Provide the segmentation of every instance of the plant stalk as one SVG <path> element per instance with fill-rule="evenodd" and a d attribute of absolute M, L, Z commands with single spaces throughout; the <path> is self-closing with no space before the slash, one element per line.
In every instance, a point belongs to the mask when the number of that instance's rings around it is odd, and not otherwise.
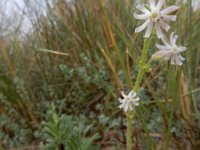
<path fill-rule="evenodd" d="M 133 117 L 132 115 L 127 114 L 127 150 L 131 150 L 132 148 L 132 143 L 131 139 L 132 133 L 132 125 L 131 124 Z"/>
<path fill-rule="evenodd" d="M 137 76 L 137 77 L 134 89 L 136 93 L 138 92 L 141 81 L 143 76 L 145 72 L 146 63 L 148 52 L 149 43 L 149 39 L 145 39 L 143 49 L 141 61 L 138 75 Z"/>

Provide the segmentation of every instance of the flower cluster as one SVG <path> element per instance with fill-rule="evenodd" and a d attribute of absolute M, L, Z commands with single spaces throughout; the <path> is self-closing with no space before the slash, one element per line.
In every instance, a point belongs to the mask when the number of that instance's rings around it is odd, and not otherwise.
<path fill-rule="evenodd" d="M 127 95 L 126 96 L 123 90 L 121 93 L 121 94 L 123 98 L 119 98 L 120 106 L 118 107 L 124 110 L 124 112 L 128 112 L 133 110 L 134 107 L 139 105 L 139 102 L 140 98 L 136 96 L 136 94 L 134 90 L 133 90 Z"/>
<path fill-rule="evenodd" d="M 179 46 L 176 43 L 178 36 L 174 35 L 174 31 L 170 36 L 170 40 L 169 44 L 167 43 L 164 35 L 161 29 L 161 28 L 165 30 L 167 33 L 170 29 L 170 26 L 166 23 L 169 21 L 176 21 L 176 17 L 175 12 L 180 8 L 176 6 L 175 5 L 167 7 L 162 10 L 162 8 L 165 2 L 165 0 L 159 0 L 157 5 L 155 4 L 155 0 L 149 0 L 149 8 L 142 4 L 139 4 L 135 7 L 140 11 L 144 13 L 142 14 L 138 14 L 134 13 L 134 18 L 141 20 L 146 20 L 145 23 L 135 29 L 135 32 L 140 32 L 147 28 L 147 30 L 144 36 L 144 38 L 149 38 L 154 27 L 155 27 L 156 33 L 158 38 L 161 39 L 164 45 L 158 45 L 157 43 L 157 48 L 160 50 L 151 57 L 162 59 L 166 61 L 171 61 L 169 62 L 173 65 L 181 65 L 184 63 L 182 63 L 185 59 L 179 54 L 187 49 L 185 48 L 187 47 Z"/>
<path fill-rule="evenodd" d="M 182 65 L 185 58 L 182 57 L 180 53 L 186 51 L 187 48 L 183 46 L 179 46 L 175 43 L 177 43 L 178 35 L 176 35 L 173 31 L 170 35 L 169 42 L 165 39 L 165 35 L 162 30 L 166 30 L 164 31 L 167 32 L 170 30 L 170 25 L 167 23 L 170 21 L 176 21 L 176 13 L 178 10 L 180 8 L 174 5 L 166 8 L 162 8 L 164 7 L 165 0 L 158 0 L 158 2 L 156 5 L 155 0 L 149 0 L 149 5 L 139 4 L 135 7 L 143 14 L 140 14 L 134 13 L 134 18 L 141 20 L 145 20 L 143 24 L 135 29 L 135 32 L 140 32 L 146 29 L 146 34 L 145 32 L 144 38 L 148 38 L 150 37 L 153 30 L 153 28 L 155 28 L 158 39 L 162 39 L 161 40 L 163 44 L 164 45 L 156 44 L 156 46 L 159 50 L 153 56 L 152 54 L 152 58 L 157 58 L 162 59 L 166 61 L 168 61 L 173 65 Z M 136 96 L 136 92 L 132 90 L 127 96 L 124 92 L 121 93 L 123 98 L 119 98 L 120 105 L 119 108 L 123 109 L 125 113 L 132 111 L 134 107 L 139 105 L 139 102 L 140 98 Z"/>
<path fill-rule="evenodd" d="M 170 36 L 170 43 L 169 45 L 163 37 L 162 41 L 164 45 L 162 45 L 156 44 L 156 47 L 161 50 L 159 50 L 159 51 L 155 53 L 152 57 L 155 58 L 160 58 L 166 60 L 164 61 L 169 61 L 170 59 L 171 64 L 174 65 L 180 65 L 184 64 L 181 62 L 185 60 L 186 59 L 181 56 L 180 52 L 184 52 L 187 48 L 183 46 L 178 47 L 176 44 L 176 43 L 178 36 L 179 35 L 174 35 L 174 32 L 172 32 Z"/>

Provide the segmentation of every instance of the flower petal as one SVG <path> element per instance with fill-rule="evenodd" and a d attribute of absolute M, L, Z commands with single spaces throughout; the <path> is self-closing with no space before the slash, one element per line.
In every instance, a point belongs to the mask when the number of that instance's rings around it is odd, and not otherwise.
<path fill-rule="evenodd" d="M 147 20 L 146 21 L 146 22 L 137 28 L 136 27 L 135 32 L 140 32 L 144 30 L 146 28 L 150 21 L 150 19 L 149 19 Z"/>
<path fill-rule="evenodd" d="M 140 101 L 140 98 L 138 97 L 133 100 L 136 102 Z"/>
<path fill-rule="evenodd" d="M 138 14 L 134 13 L 134 17 L 135 19 L 144 20 L 148 18 L 148 15 L 146 14 Z"/>
<path fill-rule="evenodd" d="M 132 100 L 136 95 L 136 93 L 132 90 L 128 95 L 128 98 L 129 96 Z"/>
<path fill-rule="evenodd" d="M 160 26 L 158 22 L 156 22 L 155 25 L 157 36 L 159 39 L 163 38 L 164 36 L 160 28 Z"/>
<path fill-rule="evenodd" d="M 168 51 L 169 50 L 168 47 L 167 47 L 163 45 L 156 44 L 156 46 L 159 50 L 163 50 Z"/>
<path fill-rule="evenodd" d="M 184 61 L 186 59 L 184 58 L 179 54 L 178 56 L 181 61 Z"/>
<path fill-rule="evenodd" d="M 121 104 L 122 102 L 124 101 L 120 98 L 118 99 Z"/>
<path fill-rule="evenodd" d="M 176 21 L 176 15 L 162 15 L 163 19 L 163 20 L 170 21 Z"/>
<path fill-rule="evenodd" d="M 128 97 L 126 96 L 124 91 L 121 91 L 121 94 L 123 97 L 124 98 Z"/>
<path fill-rule="evenodd" d="M 151 12 L 146 8 L 145 7 L 145 6 L 141 4 L 138 4 L 136 7 L 137 9 L 146 14 L 149 14 Z"/>
<path fill-rule="evenodd" d="M 175 56 L 175 65 L 181 65 L 184 64 L 180 61 L 178 56 Z"/>
<path fill-rule="evenodd" d="M 174 32 L 172 32 L 170 36 L 170 44 L 174 47 L 176 47 L 176 42 L 178 38 L 178 35 L 174 35 Z"/>
<path fill-rule="evenodd" d="M 155 0 L 149 0 L 151 10 L 155 9 Z"/>
<path fill-rule="evenodd" d="M 179 52 L 182 52 L 187 50 L 187 47 L 181 46 L 179 48 Z"/>
<path fill-rule="evenodd" d="M 151 34 L 153 28 L 153 24 L 154 23 L 150 22 L 147 28 L 147 30 L 144 36 L 144 38 L 149 38 Z"/>
<path fill-rule="evenodd" d="M 168 7 L 161 11 L 161 15 L 165 15 L 169 14 L 178 9 L 180 8 L 174 5 L 169 7 Z"/>
<path fill-rule="evenodd" d="M 156 9 L 159 11 L 162 7 L 165 2 L 165 0 L 159 0 L 158 5 L 157 3 Z"/>
<path fill-rule="evenodd" d="M 178 55 L 176 55 L 178 54 L 174 55 L 175 62 L 174 65 L 182 65 L 182 63 L 179 59 Z"/>
<path fill-rule="evenodd" d="M 159 20 L 160 26 L 164 29 L 166 30 L 164 31 L 169 31 L 170 28 L 171 27 L 162 20 Z"/>
<path fill-rule="evenodd" d="M 165 39 L 166 38 L 161 38 L 162 43 L 169 49 L 171 49 L 171 45 L 169 45 Z"/>
<path fill-rule="evenodd" d="M 124 107 L 124 111 L 127 112 L 129 107 L 129 106 L 128 102 Z"/>
<path fill-rule="evenodd" d="M 163 57 L 162 54 L 162 50 L 159 51 L 157 51 L 154 55 L 153 53 L 152 58 L 157 59 L 159 59 Z"/>

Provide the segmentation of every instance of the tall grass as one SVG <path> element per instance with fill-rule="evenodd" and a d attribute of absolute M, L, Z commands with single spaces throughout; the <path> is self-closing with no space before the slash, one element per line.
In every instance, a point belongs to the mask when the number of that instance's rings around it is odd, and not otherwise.
<path fill-rule="evenodd" d="M 56 102 L 62 104 L 61 111 L 69 113 L 79 113 L 78 109 L 83 109 L 89 103 L 101 103 L 105 108 L 105 113 L 115 117 L 122 114 L 117 110 L 116 99 L 122 89 L 132 88 L 135 81 L 139 65 L 142 46 L 143 42 L 142 35 L 133 33 L 138 22 L 132 17 L 135 7 L 135 1 L 129 0 L 124 1 L 120 0 L 111 1 L 93 0 L 85 0 L 81 1 L 75 0 L 68 4 L 65 0 L 57 0 L 53 2 L 46 0 L 42 4 L 47 11 L 43 14 L 32 7 L 31 2 L 25 1 L 27 13 L 31 19 L 32 25 L 32 29 L 24 36 L 23 40 L 13 32 L 7 36 L 1 35 L 0 42 L 0 73 L 0 93 L 4 95 L 10 109 L 15 109 L 28 123 L 31 128 L 36 129 L 40 128 L 40 122 L 43 117 L 42 112 L 46 112 L 46 102 Z M 200 114 L 198 110 L 200 97 L 199 93 L 200 89 L 199 75 L 200 63 L 200 47 L 199 43 L 200 35 L 200 29 L 199 12 L 192 12 L 189 0 L 186 5 L 182 5 L 178 13 L 178 19 L 173 28 L 181 37 L 180 43 L 186 43 L 188 49 L 185 55 L 186 61 L 182 68 L 173 68 L 163 63 L 158 63 L 151 68 L 151 73 L 147 73 L 138 92 L 142 98 L 142 104 L 137 115 L 137 123 L 134 131 L 135 146 L 139 147 L 144 143 L 143 147 L 150 149 L 156 148 L 175 146 L 183 150 L 186 146 L 196 148 L 199 144 L 200 129 L 199 122 Z M 84 91 L 90 91 L 80 100 L 76 100 L 73 93 L 85 92 Z M 154 45 L 157 41 L 154 37 L 150 46 L 150 52 L 149 57 L 154 53 L 156 49 Z M 111 108 L 106 105 L 114 104 L 115 108 Z M 3 105 L 0 109 L 3 113 L 5 106 Z M 40 51 L 45 48 L 49 52 Z M 167 3 L 176 3 L 168 0 Z M 76 109 L 69 111 L 70 107 Z M 57 55 L 59 51 L 61 55 Z M 92 107 L 89 111 L 93 111 Z"/>

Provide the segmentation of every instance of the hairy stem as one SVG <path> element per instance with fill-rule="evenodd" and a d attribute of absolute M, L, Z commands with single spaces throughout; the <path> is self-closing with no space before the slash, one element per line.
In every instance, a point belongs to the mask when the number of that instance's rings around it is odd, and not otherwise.
<path fill-rule="evenodd" d="M 132 146 L 131 135 L 132 137 L 132 125 L 131 124 L 133 117 L 132 115 L 127 115 L 127 150 L 131 150 Z"/>
<path fill-rule="evenodd" d="M 149 39 L 145 39 L 143 49 L 141 61 L 138 75 L 137 76 L 137 77 L 134 89 L 136 93 L 138 92 L 141 81 L 145 72 L 145 69 L 147 57 L 149 44 Z"/>

